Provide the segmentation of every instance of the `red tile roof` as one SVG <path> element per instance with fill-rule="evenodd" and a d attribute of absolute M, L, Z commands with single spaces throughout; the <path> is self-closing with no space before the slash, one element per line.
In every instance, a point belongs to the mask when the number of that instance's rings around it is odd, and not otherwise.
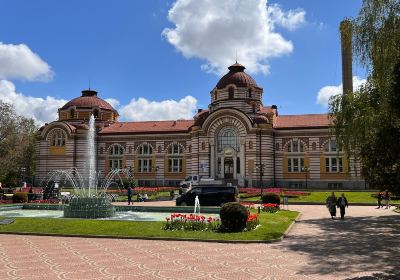
<path fill-rule="evenodd" d="M 301 128 L 316 128 L 327 127 L 331 124 L 328 118 L 328 114 L 306 114 L 304 115 L 279 115 L 275 120 L 274 124 L 274 128 L 280 129 Z"/>
<path fill-rule="evenodd" d="M 118 122 L 106 127 L 100 131 L 100 134 L 109 134 L 142 133 L 161 133 L 188 132 L 194 124 L 194 120 L 178 120 L 176 121 L 154 121 L 132 122 Z"/>

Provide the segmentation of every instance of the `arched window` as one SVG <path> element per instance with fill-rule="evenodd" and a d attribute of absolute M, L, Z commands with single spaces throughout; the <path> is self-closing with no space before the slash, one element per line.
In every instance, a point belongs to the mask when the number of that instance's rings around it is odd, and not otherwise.
<path fill-rule="evenodd" d="M 94 109 L 93 112 L 94 119 L 95 117 L 96 119 L 99 118 L 99 110 L 98 109 Z"/>
<path fill-rule="evenodd" d="M 138 151 L 138 172 L 141 173 L 147 173 L 152 172 L 152 166 L 153 162 L 151 156 L 153 153 L 153 149 L 151 145 L 147 143 L 143 143 L 145 144 L 140 145 Z"/>
<path fill-rule="evenodd" d="M 256 104 L 255 106 L 253 103 L 252 108 L 253 113 L 257 112 L 256 111 Z"/>
<path fill-rule="evenodd" d="M 248 98 L 252 98 L 252 90 L 251 87 L 248 91 Z"/>
<path fill-rule="evenodd" d="M 173 173 L 181 173 L 183 170 L 183 150 L 182 146 L 177 143 L 172 143 L 168 148 L 168 172 Z"/>
<path fill-rule="evenodd" d="M 65 146 L 66 137 L 64 131 L 61 129 L 54 129 L 51 133 L 50 141 L 50 145 L 53 146 L 57 147 L 61 147 Z"/>
<path fill-rule="evenodd" d="M 214 93 L 214 100 L 215 102 L 218 98 L 218 94 L 216 90 Z"/>
<path fill-rule="evenodd" d="M 70 109 L 69 114 L 70 112 L 70 119 L 74 119 L 75 117 L 75 109 L 71 108 L 73 109 Z"/>
<path fill-rule="evenodd" d="M 152 148 L 152 146 L 146 143 L 144 144 L 143 144 L 139 147 L 139 151 L 138 154 L 141 155 L 151 155 L 153 153 Z"/>
<path fill-rule="evenodd" d="M 335 139 L 330 139 L 324 144 L 325 164 L 325 172 L 330 173 L 342 173 L 343 171 L 343 154 L 342 150 L 337 147 Z"/>
<path fill-rule="evenodd" d="M 249 141 L 249 150 L 252 150 L 253 148 L 253 142 L 251 141 Z"/>
<path fill-rule="evenodd" d="M 293 140 L 289 142 L 287 146 L 287 152 L 292 153 L 303 153 L 304 151 L 304 145 L 302 141 L 298 140 Z"/>
<path fill-rule="evenodd" d="M 287 159 L 288 164 L 287 167 L 287 172 L 292 173 L 304 172 L 305 171 L 307 167 L 305 167 L 304 150 L 304 146 L 303 142 L 297 139 L 293 140 L 291 140 L 287 145 L 286 151 L 287 151 L 289 155 Z"/>
<path fill-rule="evenodd" d="M 239 152 L 240 148 L 239 133 L 237 129 L 238 128 L 230 127 L 225 127 L 219 132 L 218 137 L 218 142 L 217 146 L 218 148 L 218 152 L 224 151 L 225 147 L 230 147 Z"/>
<path fill-rule="evenodd" d="M 228 95 L 229 93 L 228 98 L 230 99 L 234 99 L 234 89 L 235 88 L 231 87 L 229 89 Z"/>
<path fill-rule="evenodd" d="M 312 144 L 312 150 L 315 151 L 316 151 L 316 144 L 314 141 Z"/>

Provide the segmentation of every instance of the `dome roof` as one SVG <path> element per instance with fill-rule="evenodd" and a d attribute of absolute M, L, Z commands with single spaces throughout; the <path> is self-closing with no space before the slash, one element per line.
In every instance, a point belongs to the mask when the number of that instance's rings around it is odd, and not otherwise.
<path fill-rule="evenodd" d="M 84 108 L 90 108 L 97 107 L 101 109 L 113 111 L 115 111 L 115 110 L 109 103 L 102 99 L 98 97 L 97 96 L 97 92 L 93 90 L 83 90 L 82 92 L 82 96 L 73 99 L 66 103 L 61 109 L 62 110 L 67 109 L 71 107 Z"/>
<path fill-rule="evenodd" d="M 236 62 L 236 63 L 228 67 L 229 71 L 229 72 L 220 79 L 216 86 L 219 89 L 225 88 L 227 85 L 232 84 L 236 85 L 238 87 L 258 87 L 257 83 L 256 82 L 251 76 L 244 72 L 245 67 L 242 65 Z"/>

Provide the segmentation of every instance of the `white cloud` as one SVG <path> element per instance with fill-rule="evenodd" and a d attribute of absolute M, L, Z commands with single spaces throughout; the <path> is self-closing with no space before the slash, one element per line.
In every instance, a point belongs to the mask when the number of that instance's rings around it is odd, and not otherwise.
<path fill-rule="evenodd" d="M 137 99 L 132 99 L 129 104 L 121 106 L 118 110 L 121 116 L 121 119 L 127 121 L 163 120 L 191 119 L 192 119 L 195 113 L 197 105 L 197 100 L 191 96 L 187 96 L 178 101 L 174 100 L 150 101 L 146 99 L 141 97 Z"/>
<path fill-rule="evenodd" d="M 305 23 L 305 19 L 306 13 L 303 9 L 289 10 L 288 12 L 284 12 L 278 4 L 273 4 L 269 6 L 268 7 L 268 13 L 270 18 L 273 23 L 282 27 L 286 28 L 291 31 L 295 30 Z"/>
<path fill-rule="evenodd" d="M 317 99 L 316 103 L 322 106 L 327 108 L 329 104 L 329 99 L 333 96 L 335 96 L 343 93 L 343 84 L 341 84 L 337 86 L 326 86 L 320 89 L 317 95 Z M 357 76 L 353 76 L 353 86 L 354 90 L 355 90 L 359 89 L 359 87 L 366 83 L 366 79 L 362 79 Z"/>
<path fill-rule="evenodd" d="M 10 79 L 8 80 L 17 79 L 31 81 L 47 81 L 51 80 L 54 74 L 49 65 L 44 61 L 35 53 L 31 51 L 29 47 L 24 44 L 15 45 L 11 44 L 4 44 L 0 41 L 0 79 Z"/>
<path fill-rule="evenodd" d="M 287 40 L 280 34 L 274 31 L 276 24 L 293 30 L 305 21 L 305 11 L 300 9 L 283 12 L 277 5 L 267 6 L 267 0 L 239 0 L 223 1 L 205 0 L 201 1 L 195 0 L 177 0 L 169 11 L 168 18 L 175 26 L 171 28 L 165 28 L 162 33 L 166 40 L 187 58 L 195 57 L 206 60 L 206 64 L 202 65 L 203 70 L 220 74 L 227 71 L 226 67 L 233 64 L 237 50 L 238 62 L 245 65 L 249 72 L 267 74 L 269 70 L 268 59 L 285 55 L 293 51 L 293 43 Z"/>
<path fill-rule="evenodd" d="M 120 112 L 122 122 L 123 121 L 165 120 L 192 119 L 195 114 L 197 106 L 197 100 L 191 96 L 187 96 L 177 101 L 173 100 L 151 101 L 144 98 L 132 99 L 129 104 L 120 106 L 120 102 L 112 98 L 104 99 Z M 54 121 L 58 119 L 58 109 L 67 103 L 67 100 L 59 99 L 49 96 L 45 98 L 39 98 L 25 95 L 21 93 L 17 93 L 15 86 L 12 82 L 5 80 L 0 80 L 0 100 L 13 105 L 17 113 L 26 117 L 32 118 L 40 125 Z"/>
<path fill-rule="evenodd" d="M 24 95 L 16 92 L 15 86 L 12 82 L 5 80 L 0 80 L 0 100 L 13 105 L 18 114 L 22 115 L 26 117 L 33 118 L 38 124 L 43 125 L 44 123 L 53 121 L 57 119 L 58 108 L 62 107 L 67 101 L 62 99 L 57 99 L 53 97 L 48 96 L 45 98 L 38 98 Z"/>
<path fill-rule="evenodd" d="M 110 104 L 114 109 L 118 107 L 120 104 L 120 103 L 117 99 L 111 98 L 105 98 L 107 99 L 103 99 Z"/>

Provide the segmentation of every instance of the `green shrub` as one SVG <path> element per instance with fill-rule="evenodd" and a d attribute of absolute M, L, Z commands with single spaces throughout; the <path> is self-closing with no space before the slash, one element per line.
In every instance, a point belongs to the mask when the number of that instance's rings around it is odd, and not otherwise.
<path fill-rule="evenodd" d="M 13 196 L 13 203 L 27 203 L 28 201 L 28 193 L 26 192 L 16 192 Z"/>
<path fill-rule="evenodd" d="M 276 204 L 280 205 L 280 196 L 278 194 L 274 193 L 265 193 L 262 197 L 262 202 L 265 204 L 269 203 Z"/>
<path fill-rule="evenodd" d="M 238 232 L 243 231 L 246 226 L 246 223 L 249 215 L 246 207 L 236 202 L 230 202 L 232 203 L 227 203 L 222 206 L 220 212 L 221 225 L 220 230 L 224 232 Z"/>

